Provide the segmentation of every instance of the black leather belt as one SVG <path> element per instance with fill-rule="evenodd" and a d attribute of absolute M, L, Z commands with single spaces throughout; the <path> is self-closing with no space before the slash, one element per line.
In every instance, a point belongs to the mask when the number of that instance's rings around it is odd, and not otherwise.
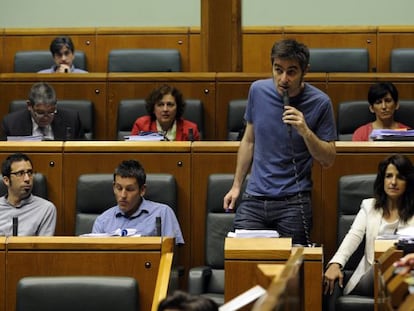
<path fill-rule="evenodd" d="M 250 198 L 262 201 L 285 201 L 295 197 L 299 197 L 299 194 L 295 194 L 283 197 L 276 197 L 262 196 L 258 196 L 252 195 L 245 193 L 244 195 L 248 198 Z M 302 197 L 309 194 L 309 192 L 303 192 L 301 193 Z"/>

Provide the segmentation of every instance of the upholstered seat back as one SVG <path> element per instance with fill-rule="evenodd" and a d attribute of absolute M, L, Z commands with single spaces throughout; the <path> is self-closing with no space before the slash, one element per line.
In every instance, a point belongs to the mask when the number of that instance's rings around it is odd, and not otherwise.
<path fill-rule="evenodd" d="M 395 73 L 396 72 L 414 72 L 414 48 L 397 48 L 399 49 L 394 49 L 391 51 L 390 58 L 390 71 Z"/>
<path fill-rule="evenodd" d="M 47 50 L 40 50 L 38 51 L 24 51 L 16 52 L 14 59 L 14 72 L 19 73 L 35 73 L 41 70 L 50 68 L 54 65 L 54 61 L 51 52 Z M 87 70 L 86 57 L 85 53 L 82 51 L 75 51 L 75 58 L 73 62 L 74 66 L 80 69 Z"/>
<path fill-rule="evenodd" d="M 247 99 L 239 99 L 235 100 L 231 100 L 228 105 L 227 126 L 227 140 L 232 141 L 241 140 L 241 134 L 243 133 L 245 125 L 244 116 L 247 104 Z"/>
<path fill-rule="evenodd" d="M 48 198 L 48 190 L 46 177 L 41 173 L 35 173 L 33 179 L 33 187 L 32 194 L 43 198 L 47 200 Z M 4 196 L 7 192 L 7 188 L 2 179 L 0 182 L 0 196 Z"/>
<path fill-rule="evenodd" d="M 36 310 L 49 311 L 97 310 L 102 311 L 111 311 L 115 310 L 130 311 L 139 311 L 139 291 L 136 279 L 129 277 L 100 276 L 34 276 L 21 278 L 17 284 L 16 311 L 32 311 Z"/>
<path fill-rule="evenodd" d="M 349 175 L 341 176 L 338 183 L 338 200 L 337 213 L 338 217 L 337 232 L 337 248 L 340 245 L 343 239 L 348 232 L 356 216 L 359 211 L 362 200 L 373 196 L 373 187 L 376 176 L 375 174 L 357 174 L 355 175 Z M 351 294 L 341 296 L 342 290 L 339 289 L 338 283 L 336 281 L 333 295 L 325 295 L 325 305 L 324 310 L 330 311 L 347 310 L 374 310 L 374 301 L 373 297 L 355 295 Z M 357 249 L 349 259 L 343 270 L 345 285 L 361 260 L 364 253 L 365 243 L 365 237 Z"/>
<path fill-rule="evenodd" d="M 95 128 L 94 130 L 95 117 L 94 104 L 89 100 L 57 100 L 57 109 L 61 108 L 68 109 L 76 110 L 79 114 L 80 119 L 83 127 L 86 139 L 92 140 L 94 137 Z M 9 106 L 9 112 L 12 112 L 23 109 L 27 109 L 27 105 L 26 100 L 13 100 Z"/>
<path fill-rule="evenodd" d="M 358 127 L 375 120 L 375 114 L 369 110 L 369 104 L 367 101 L 359 100 L 347 101 L 343 102 L 338 105 L 337 125 L 338 137 L 339 140 L 352 140 L 352 134 Z M 399 109 L 395 113 L 394 119 L 414 129 L 414 100 L 399 100 Z"/>
<path fill-rule="evenodd" d="M 337 245 L 338 247 L 347 233 L 355 218 L 360 209 L 361 203 L 363 199 L 369 198 L 373 197 L 374 192 L 373 187 L 376 176 L 376 174 L 357 174 L 355 175 L 349 175 L 341 176 L 338 183 L 338 208 L 337 213 L 338 217 L 337 232 Z M 350 258 L 346 266 L 346 270 L 354 270 L 359 262 L 363 254 L 363 247 L 364 243 L 361 244 L 357 251 Z"/>
<path fill-rule="evenodd" d="M 339 104 L 338 107 L 337 124 L 338 140 L 344 140 L 351 141 L 354 131 L 360 126 L 375 120 L 375 115 L 369 111 L 369 106 L 368 102 L 362 100 L 358 101 L 346 101 Z"/>
<path fill-rule="evenodd" d="M 86 174 L 79 176 L 77 183 L 76 206 L 76 221 L 75 234 L 78 235 L 91 232 L 96 217 L 109 208 L 117 205 L 114 195 L 112 186 L 113 184 L 113 174 Z M 175 177 L 170 174 L 157 174 L 147 174 L 147 181 L 146 179 L 147 188 L 145 196 L 146 199 L 166 204 L 172 208 L 176 213 L 177 207 L 177 189 Z"/>
<path fill-rule="evenodd" d="M 130 135 L 134 123 L 137 118 L 148 114 L 145 107 L 146 103 L 145 99 L 124 99 L 126 100 L 121 100 L 118 106 L 117 129 L 117 140 L 124 140 L 124 136 Z M 203 137 L 204 129 L 204 107 L 202 101 L 197 99 L 186 99 L 186 106 L 183 114 L 183 118 L 193 122 L 197 124 L 197 127 L 200 133 L 201 138 Z"/>
<path fill-rule="evenodd" d="M 117 140 L 124 140 L 124 137 L 131 134 L 132 127 L 136 119 L 140 116 L 146 115 L 147 113 L 145 106 L 145 99 L 124 99 L 126 100 L 121 100 L 118 106 L 117 121 Z"/>
<path fill-rule="evenodd" d="M 310 48 L 310 72 L 369 72 L 369 53 L 367 49 L 361 48 Z"/>
<path fill-rule="evenodd" d="M 220 304 L 224 304 L 224 242 L 228 232 L 233 230 L 233 225 L 234 213 L 226 213 L 223 208 L 223 200 L 224 196 L 230 189 L 234 178 L 234 174 L 213 174 L 208 177 L 206 208 L 205 246 L 205 266 L 191 268 L 189 275 L 189 293 L 206 295 Z M 239 205 L 239 199 L 235 205 Z M 242 191 L 244 192 L 244 185 Z"/>
<path fill-rule="evenodd" d="M 200 138 L 201 140 L 205 136 L 204 131 L 204 106 L 202 101 L 198 99 L 187 99 L 186 102 L 186 106 L 183 114 L 183 118 L 193 122 L 196 124 L 200 134 Z"/>
<path fill-rule="evenodd" d="M 225 195 L 230 189 L 233 182 L 234 176 L 233 174 L 213 174 L 208 177 L 206 211 L 206 232 L 205 239 L 206 237 L 205 250 L 205 263 L 210 267 L 224 269 L 224 241 L 227 233 L 233 229 L 233 225 L 234 213 L 225 213 L 223 206 L 223 199 Z"/>
<path fill-rule="evenodd" d="M 108 61 L 108 72 L 181 72 L 181 60 L 180 51 L 175 49 L 114 49 L 109 52 Z"/>

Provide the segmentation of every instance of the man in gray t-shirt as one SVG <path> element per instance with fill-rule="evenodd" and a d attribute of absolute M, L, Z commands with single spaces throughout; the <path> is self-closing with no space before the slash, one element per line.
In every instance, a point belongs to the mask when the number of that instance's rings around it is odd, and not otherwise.
<path fill-rule="evenodd" d="M 34 173 L 32 162 L 27 155 L 20 153 L 16 153 L 7 157 L 2 164 L 2 169 L 3 181 L 8 190 L 5 196 L 0 197 L 0 235 L 9 236 L 13 234 L 23 236 L 50 236 L 54 235 L 56 222 L 56 208 L 52 202 L 32 194 Z M 13 223 L 17 224 L 14 227 Z"/>

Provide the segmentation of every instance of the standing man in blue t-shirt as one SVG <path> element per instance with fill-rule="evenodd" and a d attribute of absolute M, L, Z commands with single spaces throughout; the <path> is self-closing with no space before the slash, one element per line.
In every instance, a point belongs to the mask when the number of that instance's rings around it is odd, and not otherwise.
<path fill-rule="evenodd" d="M 311 173 L 312 162 L 315 158 L 324 168 L 333 165 L 336 153 L 335 149 L 336 129 L 331 101 L 327 95 L 315 87 L 303 81 L 309 67 L 309 49 L 303 44 L 291 39 L 285 39 L 275 43 L 271 50 L 272 78 L 256 81 L 251 84 L 245 115 L 246 127 L 238 152 L 236 172 L 232 187 L 224 198 L 223 208 L 229 211 L 235 211 L 235 200 L 239 197 L 243 181 L 251 168 L 246 190 L 236 211 L 234 222 L 234 229 L 276 229 L 282 237 L 292 237 L 294 244 L 309 245 L 312 222 L 311 197 L 312 184 Z"/>

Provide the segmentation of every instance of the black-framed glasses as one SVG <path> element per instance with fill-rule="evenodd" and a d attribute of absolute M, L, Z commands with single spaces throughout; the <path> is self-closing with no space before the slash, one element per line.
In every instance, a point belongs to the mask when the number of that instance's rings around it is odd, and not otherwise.
<path fill-rule="evenodd" d="M 14 172 L 10 172 L 10 174 L 12 174 L 19 178 L 20 178 L 26 175 L 27 173 L 28 177 L 32 177 L 34 173 L 33 170 L 19 170 L 21 171 Z"/>
<path fill-rule="evenodd" d="M 47 116 L 48 117 L 52 117 L 57 113 L 57 109 L 56 108 L 53 112 L 49 112 L 45 111 L 38 112 L 34 110 L 33 111 L 33 112 L 35 116 L 35 117 L 39 118 Z"/>

